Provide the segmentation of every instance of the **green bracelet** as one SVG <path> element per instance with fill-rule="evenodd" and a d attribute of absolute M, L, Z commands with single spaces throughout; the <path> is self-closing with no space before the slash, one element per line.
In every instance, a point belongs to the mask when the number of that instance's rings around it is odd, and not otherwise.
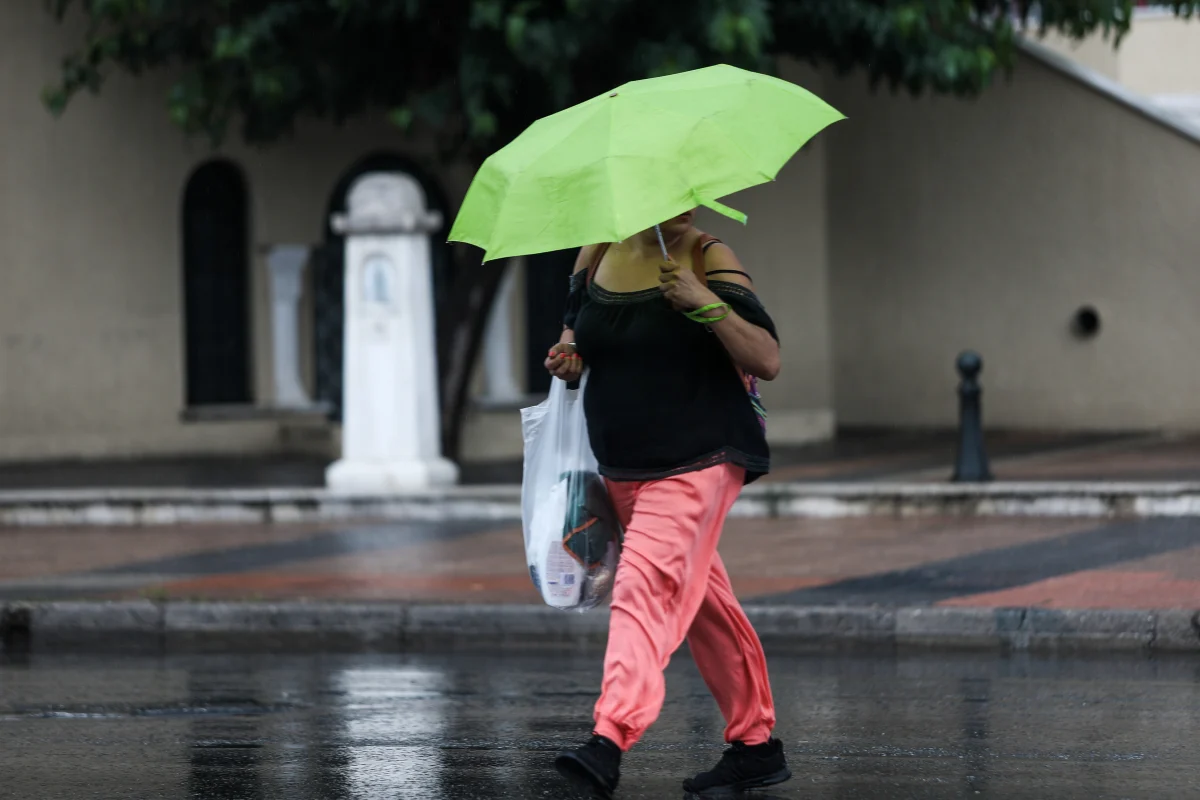
<path fill-rule="evenodd" d="M 703 324 L 711 324 L 722 320 L 728 317 L 732 309 L 728 303 L 718 302 L 701 307 L 692 311 L 686 311 L 682 313 L 690 320 Z M 726 313 L 716 317 L 711 317 L 705 316 L 706 312 L 714 310 L 719 308 L 723 308 L 727 309 Z"/>

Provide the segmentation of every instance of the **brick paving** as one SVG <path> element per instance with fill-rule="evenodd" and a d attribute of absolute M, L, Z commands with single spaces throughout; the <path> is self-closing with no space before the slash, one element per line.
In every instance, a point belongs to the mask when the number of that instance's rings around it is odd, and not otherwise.
<path fill-rule="evenodd" d="M 1200 608 L 1200 519 L 1130 521 L 1086 519 L 870 517 L 844 519 L 732 520 L 720 548 L 740 598 L 761 603 L 1008 606 L 1063 608 Z M 151 527 L 0 528 L 0 600 L 50 598 L 316 599 L 423 602 L 539 603 L 526 573 L 519 527 L 418 523 L 370 526 L 318 524 L 233 525 L 224 524 Z M 998 481 L 1200 481 L 1200 437 L 988 433 L 988 447 Z M 264 462 L 205 460 L 111 464 L 0 466 L 0 489 L 108 486 L 318 486 L 325 465 L 317 459 Z M 953 433 L 859 433 L 807 448 L 777 448 L 773 481 L 945 481 L 956 447 Z M 496 464 L 465 470 L 469 482 L 517 481 L 519 464 Z"/>
<path fill-rule="evenodd" d="M 1128 570 L 1097 570 L 1079 572 L 1032 583 L 1004 591 L 971 595 L 942 601 L 937 605 L 967 607 L 1039 607 L 1061 609 L 1094 608 L 1114 608 L 1148 610 L 1165 609 L 1200 609 L 1200 581 L 1177 579 L 1166 573 Z"/>
<path fill-rule="evenodd" d="M 1005 465 L 997 474 L 998 479 L 1018 481 L 1189 481 L 1200 480 L 1200 440 L 1192 438 L 1177 440 L 1152 440 L 1140 443 L 1131 442 L 1119 447 L 1103 447 L 1092 450 L 1085 448 L 1075 451 L 1051 453 Z"/>
<path fill-rule="evenodd" d="M 865 517 L 845 519 L 730 520 L 720 549 L 740 598 L 750 603 L 1018 606 L 1061 608 L 1200 608 L 1200 519 L 1144 520 Z M 412 523 L 370 527 L 301 525 L 30 529 L 0 529 L 0 600 L 132 597 L 247 600 L 306 599 L 448 603 L 539 603 L 525 570 L 519 526 L 470 527 Z"/>
<path fill-rule="evenodd" d="M 1140 570 L 1164 573 L 1174 577 L 1192 580 L 1200 580 L 1200 547 L 1189 548 L 1147 557 L 1141 560 L 1129 562 L 1128 568 L 1132 570 Z"/>
<path fill-rule="evenodd" d="M 86 529 L 71 527 L 0 528 L 0 580 L 84 573 L 175 556 L 223 550 L 250 545 L 290 542 L 327 530 L 328 526 L 311 524 L 293 525 L 176 525 L 156 527 L 93 527 Z"/>

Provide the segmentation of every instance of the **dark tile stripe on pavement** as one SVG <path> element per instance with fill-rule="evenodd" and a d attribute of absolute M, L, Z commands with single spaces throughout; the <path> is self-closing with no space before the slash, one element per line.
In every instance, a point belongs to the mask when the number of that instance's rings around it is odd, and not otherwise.
<path fill-rule="evenodd" d="M 452 521 L 448 522 L 418 522 L 356 527 L 322 533 L 295 540 L 239 546 L 129 563 L 94 570 L 46 577 L 45 586 L 35 589 L 0 586 L 0 599 L 59 598 L 96 595 L 95 588 L 71 585 L 73 580 L 97 576 L 146 576 L 146 583 L 153 583 L 155 576 L 199 576 L 261 572 L 299 562 L 394 549 L 425 542 L 457 540 L 497 527 L 495 522 Z"/>
<path fill-rule="evenodd" d="M 797 539 L 785 520 L 744 529 L 742 543 L 753 544 L 756 555 L 733 566 L 735 585 L 743 586 L 756 573 L 764 576 L 746 602 L 755 604 L 848 605 L 929 605 L 984 596 L 985 605 L 996 605 L 998 593 L 1068 576 L 1113 574 L 1132 569 L 1155 575 L 1150 598 L 1158 602 L 1166 585 L 1178 593 L 1193 576 L 1164 574 L 1163 558 L 1186 561 L 1188 548 L 1200 549 L 1200 517 L 1117 521 L 1086 528 L 1043 519 L 1044 533 L 1032 541 L 1005 523 L 993 523 L 991 536 L 954 528 L 932 533 L 910 521 L 883 523 L 883 529 L 822 525 Z M 133 560 L 121 565 L 0 581 L 0 599 L 128 597 L 154 586 L 185 596 L 247 597 L 260 595 L 283 598 L 301 596 L 431 600 L 472 598 L 481 602 L 536 602 L 523 567 L 518 532 L 487 522 L 428 522 L 348 528 L 314 533 L 286 541 L 215 547 L 204 551 Z M 804 559 L 804 541 L 811 540 L 816 571 L 764 574 L 764 559 Z M 1088 583 L 1089 605 L 1103 604 L 1106 592 Z M 970 548 L 946 547 L 946 538 L 971 542 Z M 905 560 L 889 562 L 887 553 L 900 553 Z M 862 575 L 873 567 L 884 571 Z"/>
<path fill-rule="evenodd" d="M 181 574 L 202 575 L 224 573 L 252 572 L 295 562 L 389 549 L 429 541 L 454 539 L 474 534 L 495 527 L 495 523 L 469 522 L 415 522 L 373 527 L 359 527 L 325 533 L 297 540 L 223 549 L 111 567 L 88 574 Z"/>
<path fill-rule="evenodd" d="M 998 591 L 1085 570 L 1091 570 L 1200 545 L 1200 517 L 1125 521 L 1045 540 L 1010 546 L 929 563 L 913 568 L 886 572 L 777 595 L 755 598 L 754 604 L 851 605 L 885 605 L 892 606 L 932 604 L 960 596 Z"/>

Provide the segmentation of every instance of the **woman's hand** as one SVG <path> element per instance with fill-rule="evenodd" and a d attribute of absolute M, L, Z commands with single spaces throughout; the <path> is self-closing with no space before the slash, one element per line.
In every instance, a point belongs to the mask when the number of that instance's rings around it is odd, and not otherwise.
<path fill-rule="evenodd" d="M 577 380 L 582 374 L 583 362 L 571 343 L 559 343 L 550 349 L 549 354 L 544 363 L 545 367 L 554 377 L 570 382 Z"/>
<path fill-rule="evenodd" d="M 721 302 L 718 297 L 701 282 L 692 270 L 681 270 L 680 265 L 674 262 L 660 263 L 660 289 L 675 310 L 690 311 L 712 304 Z"/>

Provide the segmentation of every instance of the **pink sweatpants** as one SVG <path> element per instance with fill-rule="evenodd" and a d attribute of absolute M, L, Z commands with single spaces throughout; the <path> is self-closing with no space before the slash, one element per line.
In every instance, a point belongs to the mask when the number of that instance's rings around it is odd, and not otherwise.
<path fill-rule="evenodd" d="M 602 692 L 594 713 L 594 732 L 611 740 L 624 751 L 631 748 L 660 714 L 665 692 L 664 671 L 672 654 L 686 638 L 693 657 L 726 722 L 725 740 L 757 744 L 768 742 L 776 719 L 764 653 L 760 641 L 734 595 L 717 547 L 725 518 L 743 486 L 744 470 L 733 465 L 721 465 L 704 470 L 650 482 L 609 482 L 609 490 L 625 531 L 625 542 L 615 580 Z"/>

